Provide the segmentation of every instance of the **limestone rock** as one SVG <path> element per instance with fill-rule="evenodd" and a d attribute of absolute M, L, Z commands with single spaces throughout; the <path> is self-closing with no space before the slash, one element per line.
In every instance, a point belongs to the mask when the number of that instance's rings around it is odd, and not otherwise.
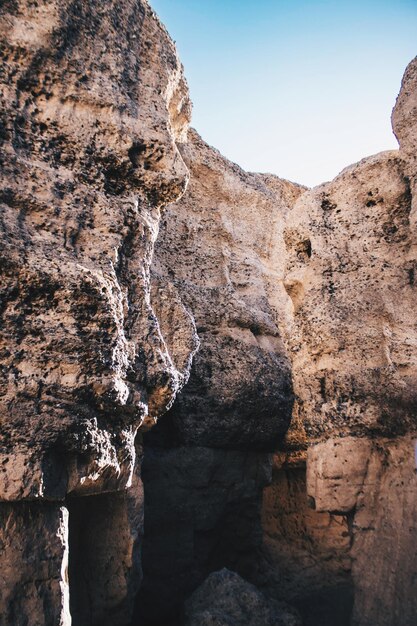
<path fill-rule="evenodd" d="M 182 351 L 182 364 L 177 370 L 151 304 L 149 271 L 162 207 L 180 197 L 186 186 L 189 174 L 175 144 L 184 140 L 190 115 L 188 92 L 174 45 L 145 0 L 100 3 L 63 0 L 36 3 L 26 0 L 2 3 L 0 23 L 1 56 L 0 159 L 1 244 L 0 248 L 1 302 L 0 368 L 1 455 L 0 499 L 64 498 L 65 493 L 82 494 L 121 489 L 129 484 L 133 467 L 135 431 L 146 417 L 156 418 L 168 408 L 187 376 L 191 356 L 197 346 L 191 317 L 182 314 Z"/>
<path fill-rule="evenodd" d="M 18 503 L 3 503 L 0 507 L 0 626 L 71 626 L 69 601 L 68 570 L 68 512 L 66 508 L 55 503 L 41 502 L 33 503 L 22 502 Z"/>
<path fill-rule="evenodd" d="M 138 622 L 161 623 L 175 617 L 184 598 L 198 586 L 211 571 L 226 566 L 244 575 L 250 572 L 261 543 L 261 512 L 262 490 L 269 480 L 271 465 L 270 451 L 277 447 L 288 427 L 292 406 L 290 361 L 285 345 L 291 302 L 283 286 L 285 247 L 282 233 L 285 214 L 304 188 L 273 176 L 246 173 L 206 144 L 195 131 L 190 131 L 188 142 L 179 148 L 190 173 L 190 184 L 181 200 L 165 209 L 155 250 L 152 279 L 155 293 L 166 294 L 166 281 L 171 281 L 196 323 L 200 347 L 194 359 L 190 379 L 168 412 L 144 437 L 145 536 L 143 556 L 144 582 L 140 593 Z M 155 309 L 164 334 L 164 323 L 173 329 L 180 318 L 165 307 Z M 181 362 L 181 345 L 176 343 L 177 360 Z"/>
<path fill-rule="evenodd" d="M 415 233 L 417 221 L 417 56 L 410 63 L 406 69 L 402 82 L 401 89 L 396 102 L 392 115 L 392 122 L 393 130 L 399 142 L 401 155 L 406 164 L 405 169 L 413 192 L 412 203 L 412 210 L 410 216 L 410 223 Z M 416 267 L 414 266 L 414 272 L 416 272 Z"/>
<path fill-rule="evenodd" d="M 145 446 L 142 476 L 145 490 L 145 533 L 143 545 L 143 563 L 144 579 L 139 595 L 137 624 L 164 624 L 176 620 L 184 599 L 199 586 L 212 571 L 226 566 L 246 575 L 252 572 L 262 540 L 261 517 L 263 487 L 270 482 L 271 457 L 263 452 L 219 449 L 190 446 L 163 448 Z"/>
<path fill-rule="evenodd" d="M 378 433 L 393 436 L 417 428 L 417 341 L 415 327 L 415 309 L 416 299 L 413 269 L 416 257 L 415 237 L 410 223 L 411 193 L 401 156 L 394 151 L 374 156 L 346 169 L 333 181 L 304 194 L 296 204 L 286 222 L 285 235 L 288 253 L 288 263 L 285 284 L 293 302 L 294 322 L 291 337 L 294 385 L 297 398 L 296 411 L 311 441 L 338 435 L 367 435 Z"/>
<path fill-rule="evenodd" d="M 314 500 L 319 510 L 326 511 L 344 510 L 351 512 L 353 572 L 355 595 L 352 626 L 412 626 L 415 622 L 417 611 L 417 599 L 415 593 L 415 581 L 417 577 L 417 551 L 416 547 L 417 525 L 417 476 L 415 462 L 416 439 L 412 437 L 401 437 L 393 440 L 377 438 L 373 440 L 347 437 L 318 444 L 309 450 L 308 469 L 308 493 Z"/>
<path fill-rule="evenodd" d="M 184 626 L 301 626 L 301 621 L 296 611 L 266 598 L 262 593 L 235 573 L 225 569 L 212 573 L 187 601 L 185 605 L 185 613 Z"/>
<path fill-rule="evenodd" d="M 180 201 L 165 211 L 155 252 L 154 272 L 156 277 L 168 276 L 176 286 L 182 300 L 195 318 L 201 345 L 195 359 L 189 382 L 169 413 L 152 433 L 152 437 L 169 432 L 169 446 L 175 441 L 181 444 L 227 448 L 273 449 L 288 427 L 292 405 L 291 377 L 290 364 L 284 341 L 290 302 L 282 284 L 285 261 L 285 248 L 282 235 L 285 214 L 305 188 L 271 176 L 246 173 L 203 142 L 196 132 L 191 130 L 188 143 L 180 147 L 183 158 L 190 171 L 191 179 L 186 193 Z"/>
<path fill-rule="evenodd" d="M 407 69 L 393 115 L 394 128 L 400 141 L 400 150 L 381 153 L 345 169 L 335 180 L 305 193 L 288 214 L 284 234 L 288 254 L 285 286 L 292 300 L 294 317 L 290 338 L 295 396 L 294 427 L 300 444 L 307 448 L 307 494 L 318 513 L 345 518 L 351 542 L 352 578 L 354 589 L 352 624 L 356 626 L 411 626 L 415 621 L 417 610 L 414 598 L 416 522 L 415 503 L 415 436 L 417 432 L 417 355 L 415 270 L 417 255 L 415 223 L 416 173 L 415 148 L 415 107 L 417 88 L 414 60 Z"/>
<path fill-rule="evenodd" d="M 305 464 L 284 462 L 281 454 L 275 454 L 274 458 L 271 484 L 264 489 L 262 508 L 262 520 L 263 540 L 262 547 L 253 566 L 251 581 L 270 596 L 289 603 L 298 609 L 306 626 L 349 626 L 352 612 L 354 588 L 352 577 L 351 533 L 351 515 L 333 511 L 312 509 L 312 500 L 307 494 Z"/>

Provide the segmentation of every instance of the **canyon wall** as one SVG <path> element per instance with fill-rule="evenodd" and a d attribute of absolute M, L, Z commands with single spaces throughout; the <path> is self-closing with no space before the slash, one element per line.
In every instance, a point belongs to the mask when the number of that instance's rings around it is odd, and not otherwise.
<path fill-rule="evenodd" d="M 285 248 L 282 235 L 285 214 L 305 188 L 274 177 L 247 173 L 204 143 L 195 131 L 190 131 L 188 143 L 180 146 L 181 155 L 190 171 L 190 184 L 182 199 L 168 207 L 164 213 L 155 250 L 153 277 L 157 284 L 171 279 L 195 321 L 200 342 L 188 383 L 171 409 L 144 438 L 145 534 L 143 558 L 144 580 L 140 594 L 138 611 L 143 622 L 157 624 L 177 617 L 184 599 L 210 572 L 225 566 L 249 577 L 262 541 L 261 512 L 263 487 L 270 481 L 272 452 L 282 440 L 290 422 L 293 402 L 290 359 L 285 346 L 285 315 L 292 304 L 283 286 Z"/>
<path fill-rule="evenodd" d="M 417 496 L 415 450 L 417 434 L 416 230 L 417 192 L 417 58 L 408 66 L 393 114 L 393 127 L 401 149 L 372 156 L 344 170 L 335 180 L 310 190 L 272 175 L 245 173 L 188 129 L 191 107 L 182 67 L 171 39 L 145 0 L 100 3 L 75 0 L 6 0 L 0 7 L 0 232 L 0 626 L 113 626 L 212 623 L 254 623 L 263 614 L 265 623 L 300 624 L 297 610 L 282 608 L 286 600 L 299 610 L 304 626 L 414 626 L 417 618 L 416 582 Z"/>
<path fill-rule="evenodd" d="M 77 589 L 81 589 L 73 565 L 78 559 L 76 546 L 91 543 L 78 535 L 84 531 L 99 544 L 113 534 L 112 560 L 95 557 L 94 577 L 98 580 L 118 576 L 121 589 L 130 585 L 129 571 L 139 580 L 135 541 L 142 530 L 131 530 L 129 518 L 140 519 L 141 493 L 137 488 L 127 497 L 124 491 L 132 485 L 135 463 L 135 436 L 141 423 L 154 420 L 168 408 L 186 379 L 198 343 L 194 323 L 172 290 L 166 293 L 178 323 L 164 336 L 150 299 L 150 266 L 162 207 L 182 195 L 190 175 L 175 145 L 185 137 L 191 109 L 187 88 L 175 47 L 146 1 L 132 0 L 104 3 L 63 0 L 35 2 L 20 0 L 0 4 L 1 70 L 0 140 L 1 144 L 0 221 L 1 320 L 0 339 L 0 483 L 2 550 L 0 556 L 0 622 L 5 625 L 70 623 L 67 563 L 69 544 L 71 602 L 78 606 Z M 115 591 L 90 600 L 93 606 L 85 609 L 101 625 L 108 611 L 114 612 L 113 623 L 127 623 L 117 612 L 125 594 Z M 113 504 L 103 505 L 103 493 L 119 493 Z M 104 507 L 109 528 L 97 517 Z M 85 511 L 90 511 L 88 524 L 83 522 Z"/>
<path fill-rule="evenodd" d="M 417 87 L 415 58 L 407 68 L 393 114 L 393 127 L 401 145 L 399 151 L 381 153 L 345 169 L 335 180 L 305 193 L 288 215 L 284 235 L 287 246 L 286 288 L 293 302 L 294 318 L 290 339 L 295 397 L 293 436 L 308 441 L 307 464 L 307 493 L 314 508 L 348 520 L 351 548 L 354 600 L 351 624 L 359 626 L 411 626 L 417 618 L 417 604 L 415 595 L 417 518 L 416 499 L 417 370 L 416 299 L 415 271 L 417 262 L 416 217 L 416 121 Z"/>

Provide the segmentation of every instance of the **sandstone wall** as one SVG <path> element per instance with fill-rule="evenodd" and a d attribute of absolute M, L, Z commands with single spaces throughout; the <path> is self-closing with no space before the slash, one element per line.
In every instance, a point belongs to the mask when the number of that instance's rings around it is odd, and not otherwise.
<path fill-rule="evenodd" d="M 307 494 L 317 511 L 348 517 L 351 540 L 352 575 L 354 586 L 354 603 L 351 623 L 357 626 L 410 626 L 416 621 L 415 570 L 416 515 L 415 510 L 415 448 L 417 425 L 417 357 L 415 268 L 417 259 L 415 220 L 416 177 L 415 132 L 417 86 L 414 60 L 407 68 L 393 115 L 394 130 L 400 142 L 400 150 L 378 154 L 348 168 L 332 181 L 305 193 L 287 216 L 285 234 L 288 256 L 285 284 L 293 303 L 294 318 L 290 339 L 294 388 L 296 399 L 290 444 L 304 440 L 307 445 Z"/>

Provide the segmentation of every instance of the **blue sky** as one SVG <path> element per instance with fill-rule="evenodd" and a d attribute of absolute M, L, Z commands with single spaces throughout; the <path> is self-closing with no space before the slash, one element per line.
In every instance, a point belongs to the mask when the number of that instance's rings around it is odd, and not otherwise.
<path fill-rule="evenodd" d="M 308 185 L 314 185 L 332 178 L 344 167 L 373 153 L 398 147 L 390 126 L 390 116 L 406 65 L 417 53 L 417 0 L 309 0 L 149 0 L 176 42 L 189 84 L 194 107 L 192 123 L 206 141 L 247 170 L 269 172 Z"/>

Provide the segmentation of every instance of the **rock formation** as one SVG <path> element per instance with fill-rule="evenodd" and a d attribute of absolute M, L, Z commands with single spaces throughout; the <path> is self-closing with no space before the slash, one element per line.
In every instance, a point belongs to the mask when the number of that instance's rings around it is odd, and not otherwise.
<path fill-rule="evenodd" d="M 182 199 L 165 210 L 156 247 L 153 271 L 156 281 L 170 278 L 195 320 L 200 342 L 188 383 L 169 412 L 145 437 L 143 476 L 145 492 L 144 582 L 140 593 L 140 617 L 154 624 L 170 619 L 180 610 L 182 600 L 214 569 L 225 566 L 249 576 L 262 539 L 261 522 L 262 489 L 270 481 L 271 453 L 282 440 L 290 422 L 293 399 L 289 356 L 285 347 L 285 316 L 291 302 L 283 286 L 285 263 L 283 232 L 285 214 L 305 188 L 274 177 L 246 173 L 203 142 L 195 131 L 190 131 L 187 143 L 179 147 L 190 174 L 190 183 Z"/>
<path fill-rule="evenodd" d="M 335 180 L 305 193 L 294 206 L 286 221 L 285 234 L 288 260 L 285 284 L 293 302 L 294 318 L 290 339 L 295 397 L 294 439 L 307 441 L 307 492 L 311 503 L 318 511 L 347 517 L 352 546 L 351 550 L 354 603 L 351 623 L 355 626 L 411 626 L 417 618 L 415 541 L 417 534 L 415 448 L 417 428 L 417 356 L 415 271 L 417 260 L 415 221 L 416 203 L 416 108 L 417 88 L 415 59 L 407 69 L 393 115 L 394 130 L 400 142 L 400 150 L 378 154 L 344 170 Z"/>
<path fill-rule="evenodd" d="M 298 607 L 305 626 L 416 626 L 417 509 L 415 448 L 417 435 L 416 232 L 417 199 L 417 58 L 407 68 L 392 120 L 401 149 L 370 157 L 344 170 L 335 180 L 311 190 L 270 175 L 250 174 L 228 161 L 188 128 L 191 106 L 176 48 L 146 0 L 99 3 L 91 0 L 5 0 L 0 7 L 0 320 L 0 626 L 113 626 L 178 624 L 185 599 L 185 624 L 299 623 L 295 613 L 276 603 L 286 600 Z"/>
<path fill-rule="evenodd" d="M 182 195 L 189 175 L 175 144 L 185 136 L 190 113 L 187 88 L 173 43 L 146 2 L 135 0 L 105 3 L 62 0 L 35 2 L 21 0 L 2 3 L 0 10 L 1 59 L 1 232 L 0 267 L 1 275 L 0 396 L 1 418 L 0 447 L 0 499 L 11 504 L 2 505 L 4 545 L 0 558 L 1 584 L 0 613 L 5 624 L 46 624 L 69 623 L 66 565 L 68 537 L 68 517 L 63 508 L 64 498 L 120 491 L 131 485 L 135 459 L 135 435 L 142 421 L 153 420 L 167 409 L 186 380 L 197 342 L 193 321 L 173 295 L 173 305 L 178 323 L 171 336 L 163 336 L 150 299 L 150 265 L 162 207 Z M 36 535 L 40 535 L 40 547 L 49 543 L 56 566 L 36 577 L 36 593 L 22 591 L 15 609 L 15 594 L 33 579 L 34 566 L 28 554 Z M 20 548 L 6 535 L 11 531 L 22 544 Z M 114 598 L 106 597 L 102 611 L 112 605 Z M 9 570 L 17 550 L 19 566 Z M 100 524 L 94 530 L 96 534 L 109 532 Z M 119 524 L 126 518 L 121 504 Z"/>

